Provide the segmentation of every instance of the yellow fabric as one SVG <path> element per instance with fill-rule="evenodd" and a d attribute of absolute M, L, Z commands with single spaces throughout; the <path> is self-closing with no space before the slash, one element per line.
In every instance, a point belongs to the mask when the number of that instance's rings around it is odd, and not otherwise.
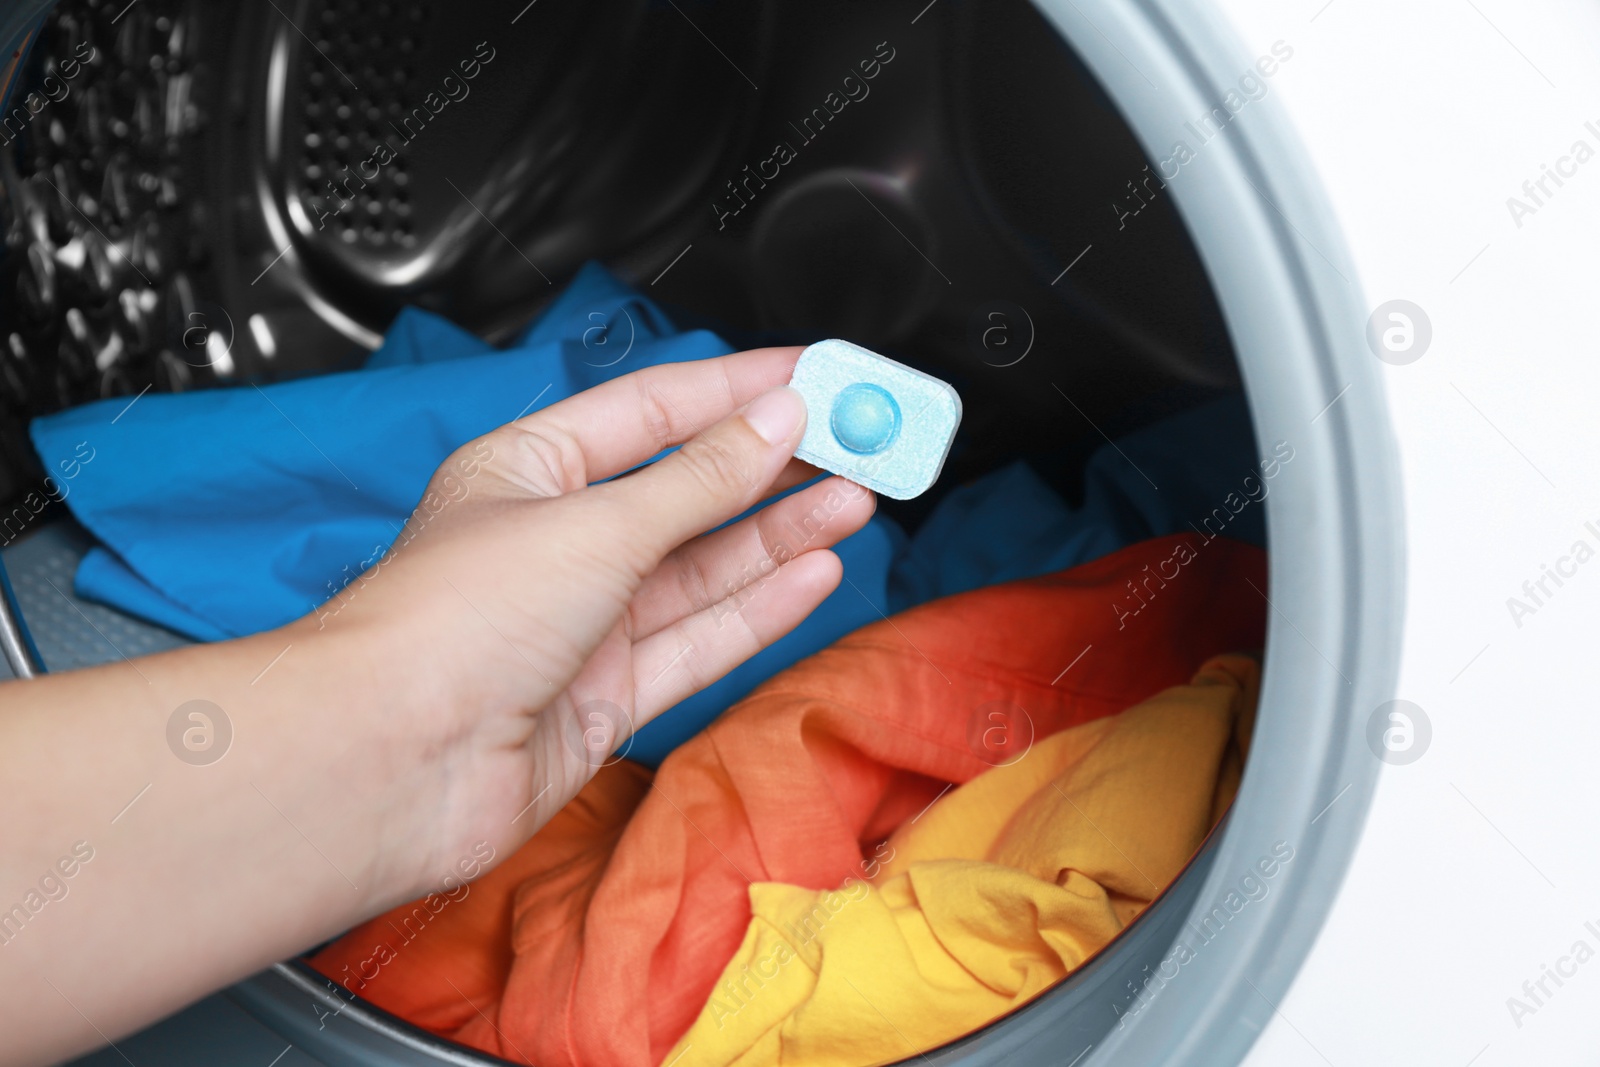
<path fill-rule="evenodd" d="M 778 883 L 753 883 L 748 890 L 753 912 L 743 943 L 690 1029 L 662 1062 L 677 1067 L 761 1067 L 783 1065 L 858 1067 L 911 1057 L 982 1026 L 1047 989 L 1106 945 L 1182 870 L 1233 797 L 1248 744 L 1260 669 L 1249 656 L 1222 656 L 1208 662 L 1187 686 L 1174 687 L 1118 715 L 1069 729 L 1039 741 L 1016 764 L 992 769 L 949 793 L 897 831 L 862 863 L 867 879 L 824 892 Z"/>

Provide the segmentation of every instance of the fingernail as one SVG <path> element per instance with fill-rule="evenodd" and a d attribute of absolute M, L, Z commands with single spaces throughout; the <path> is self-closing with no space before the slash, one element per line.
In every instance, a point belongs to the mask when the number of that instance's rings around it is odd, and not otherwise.
<path fill-rule="evenodd" d="M 806 410 L 804 400 L 796 390 L 783 385 L 760 395 L 747 406 L 743 416 L 757 434 L 770 444 L 777 445 L 787 442 L 804 421 Z"/>

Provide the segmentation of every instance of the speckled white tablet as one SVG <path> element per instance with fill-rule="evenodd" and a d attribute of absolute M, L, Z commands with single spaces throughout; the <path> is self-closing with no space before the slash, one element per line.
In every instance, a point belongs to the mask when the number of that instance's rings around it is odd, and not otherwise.
<path fill-rule="evenodd" d="M 825 340 L 807 347 L 800 356 L 790 384 L 804 396 L 808 412 L 807 428 L 795 456 L 896 500 L 916 497 L 932 486 L 940 474 L 961 419 L 962 405 L 955 389 L 939 379 L 842 340 Z"/>

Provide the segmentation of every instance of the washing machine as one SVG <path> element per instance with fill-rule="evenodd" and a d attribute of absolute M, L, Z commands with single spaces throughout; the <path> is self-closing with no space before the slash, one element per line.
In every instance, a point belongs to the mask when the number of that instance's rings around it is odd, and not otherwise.
<path fill-rule="evenodd" d="M 1257 444 L 1289 443 L 1296 457 L 1266 502 L 1270 554 L 1265 671 L 1254 745 L 1235 806 L 1184 874 L 1109 948 L 1031 1004 L 922 1059 L 934 1063 L 1281 1065 L 1586 1063 L 1600 1044 L 1600 864 L 1586 834 L 1600 805 L 1600 721 L 1587 710 L 1600 690 L 1600 491 L 1600 379 L 1591 327 L 1600 203 L 1600 9 L 1476 0 L 1383 4 L 1368 0 L 895 0 L 881 3 L 694 0 L 493 0 L 463 10 L 427 0 L 12 0 L 0 17 L 9 92 L 0 132 L 8 243 L 0 283 L 1 492 L 11 501 L 36 475 L 23 431 L 28 416 L 97 397 L 273 381 L 352 365 L 405 303 L 436 310 L 491 339 L 510 337 L 584 260 L 601 258 L 665 305 L 733 331 L 825 331 L 909 357 L 960 386 L 970 416 L 951 478 L 1029 446 L 1101 440 L 1207 394 L 1243 390 Z M 496 1061 L 392 1018 L 291 959 L 77 1062 L 87 1064 L 478 1065 Z M 178 638 L 65 593 L 87 539 L 67 521 L 42 522 L 8 545 L 0 643 L 18 675 L 170 647 Z M 1277 878 L 1247 893 L 1262 858 L 1288 855 Z"/>

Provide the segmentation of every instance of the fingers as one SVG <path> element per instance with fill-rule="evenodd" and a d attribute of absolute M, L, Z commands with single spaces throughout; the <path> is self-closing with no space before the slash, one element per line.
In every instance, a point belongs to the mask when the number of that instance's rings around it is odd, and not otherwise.
<path fill-rule="evenodd" d="M 510 478 L 542 496 L 569 492 L 623 472 L 701 433 L 764 391 L 789 382 L 800 348 L 759 349 L 717 358 L 656 366 L 611 380 L 494 431 L 497 456 L 503 444 L 508 457 L 502 468 Z"/>
<path fill-rule="evenodd" d="M 634 644 L 634 664 L 636 726 L 642 726 L 661 712 L 709 685 L 792 630 L 838 586 L 843 572 L 838 556 L 826 549 L 804 553 L 779 567 L 763 584 L 687 617 Z"/>
<path fill-rule="evenodd" d="M 677 451 L 623 479 L 590 488 L 583 496 L 612 510 L 614 518 L 595 533 L 608 540 L 599 546 L 630 562 L 640 580 L 655 570 L 662 559 L 684 542 L 735 517 L 763 497 L 788 464 L 805 428 L 806 410 L 802 396 L 792 388 L 780 387 L 764 392 L 735 413 L 684 443 Z"/>
<path fill-rule="evenodd" d="M 642 584 L 631 605 L 630 634 L 637 642 L 689 615 L 735 597 L 754 586 L 764 585 L 781 565 L 811 550 L 830 548 L 863 527 L 877 506 L 872 493 L 842 478 L 833 477 L 772 504 L 744 520 L 691 541 L 672 551 Z"/>
<path fill-rule="evenodd" d="M 814 478 L 822 472 L 818 467 L 798 459 L 791 459 L 769 489 L 769 495 L 777 495 Z"/>

